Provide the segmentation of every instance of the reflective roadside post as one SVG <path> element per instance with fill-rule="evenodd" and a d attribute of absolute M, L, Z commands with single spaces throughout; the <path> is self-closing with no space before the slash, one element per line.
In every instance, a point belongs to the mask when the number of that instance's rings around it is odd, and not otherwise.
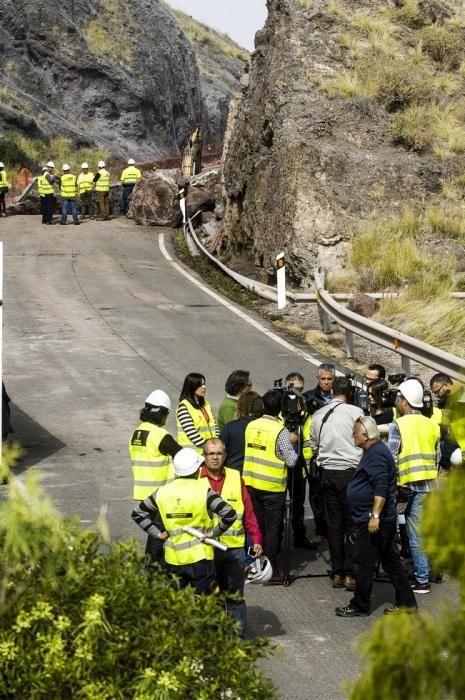
<path fill-rule="evenodd" d="M 286 291 L 285 268 L 285 264 L 284 251 L 278 255 L 276 259 L 277 275 L 277 295 L 278 309 L 283 309 L 286 305 Z"/>
<path fill-rule="evenodd" d="M 183 186 L 179 188 L 178 195 L 179 199 L 179 203 L 183 218 L 183 225 L 187 224 L 186 223 L 186 188 Z"/>

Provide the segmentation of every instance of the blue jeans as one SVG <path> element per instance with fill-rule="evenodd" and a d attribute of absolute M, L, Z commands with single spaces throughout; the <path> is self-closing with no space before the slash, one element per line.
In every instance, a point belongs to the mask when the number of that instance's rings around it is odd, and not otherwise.
<path fill-rule="evenodd" d="M 134 184 L 129 185 L 123 185 L 122 193 L 120 201 L 120 212 L 123 214 L 127 214 L 129 206 L 128 199 L 134 188 Z"/>
<path fill-rule="evenodd" d="M 221 591 L 221 592 L 237 594 L 234 599 L 226 598 L 226 608 L 229 613 L 239 624 L 241 637 L 245 637 L 246 621 L 246 605 L 244 597 L 244 592 L 245 552 L 244 548 L 232 548 L 224 552 L 215 548 L 214 556 L 216 575 L 216 579 Z"/>
<path fill-rule="evenodd" d="M 74 223 L 78 223 L 78 216 L 76 198 L 62 198 L 61 203 L 61 223 L 63 224 L 67 222 L 68 207 L 70 207 Z"/>
<path fill-rule="evenodd" d="M 428 494 L 416 492 L 413 497 L 406 517 L 406 522 L 407 534 L 409 542 L 414 570 L 414 574 L 417 581 L 422 584 L 429 582 L 429 566 L 428 559 L 422 548 L 421 536 L 419 532 L 424 500 Z"/>

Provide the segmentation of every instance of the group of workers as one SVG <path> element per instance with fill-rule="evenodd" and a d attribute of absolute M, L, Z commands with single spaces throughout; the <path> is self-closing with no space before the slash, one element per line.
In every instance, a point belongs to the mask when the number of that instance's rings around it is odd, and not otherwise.
<path fill-rule="evenodd" d="M 50 161 L 42 168 L 41 175 L 37 177 L 37 187 L 40 198 L 42 224 L 52 225 L 54 212 L 56 204 L 55 187 L 59 192 L 61 199 L 61 214 L 60 225 L 66 225 L 69 210 L 75 225 L 80 225 L 79 212 L 82 220 L 86 217 L 104 221 L 110 219 L 110 197 L 111 175 L 104 161 L 100 160 L 97 165 L 97 172 L 90 171 L 88 162 L 82 162 L 80 174 L 76 175 L 72 172 L 69 164 L 63 163 L 61 175 L 56 173 L 54 161 Z M 121 214 L 126 216 L 129 206 L 129 198 L 135 185 L 142 177 L 142 173 L 135 165 L 134 159 L 130 158 L 126 168 L 122 171 L 120 179 L 122 187 L 122 192 L 119 205 Z M 94 216 L 94 194 L 99 216 Z"/>
<path fill-rule="evenodd" d="M 378 431 L 386 417 L 371 397 L 369 415 L 352 403 L 353 387 L 349 378 L 336 376 L 334 365 L 324 364 L 318 370 L 316 389 L 304 392 L 304 378 L 297 372 L 287 375 L 284 393 L 292 392 L 303 399 L 299 427 L 288 424 L 283 406 L 283 391 L 271 390 L 261 396 L 253 391 L 249 371 L 235 370 L 226 381 L 226 395 L 216 417 L 206 396 L 205 376 L 193 372 L 185 378 L 176 411 L 177 435 L 175 440 L 164 427 L 172 404 L 166 392 L 157 389 L 148 396 L 140 415 L 141 423 L 133 433 L 129 445 L 134 481 L 133 497 L 138 503 L 131 516 L 147 534 L 146 555 L 175 574 L 181 585 L 192 585 L 200 594 L 219 589 L 226 594 L 226 606 L 245 634 L 244 580 L 283 584 L 278 562 L 286 494 L 292 480 L 294 546 L 315 549 L 327 541 L 331 560 L 331 585 L 353 592 L 351 603 L 335 610 L 343 618 L 369 614 L 374 562 L 378 557 L 396 589 L 396 602 L 387 611 L 404 607 L 416 610 L 415 594 L 430 591 L 429 565 L 422 547 L 418 526 L 425 495 L 433 489 L 439 472 L 443 439 L 454 443 L 452 464 L 462 463 L 465 446 L 465 403 L 451 419 L 443 394 L 456 390 L 451 379 L 439 374 L 432 378 L 432 389 L 439 405 L 431 418 L 422 415 L 424 387 L 418 378 L 407 379 L 398 386 L 395 407 L 390 410 L 387 444 Z M 413 582 L 409 581 L 398 551 L 397 490 L 400 485 L 410 501 L 404 515 L 413 566 Z M 307 481 L 315 520 L 315 537 L 307 538 L 304 521 L 304 507 Z M 205 542 L 210 537 L 227 546 L 220 549 Z M 371 365 L 366 375 L 376 372 L 386 371 L 379 365 Z M 384 377 L 367 376 L 369 394 L 371 384 Z"/>

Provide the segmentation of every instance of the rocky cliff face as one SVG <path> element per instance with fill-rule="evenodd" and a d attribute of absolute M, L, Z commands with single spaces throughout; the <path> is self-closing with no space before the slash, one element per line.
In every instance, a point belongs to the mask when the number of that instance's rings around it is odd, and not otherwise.
<path fill-rule="evenodd" d="M 347 244 L 360 221 L 369 218 L 374 210 L 381 216 L 399 212 L 407 203 L 424 200 L 441 189 L 441 182 L 464 171 L 463 145 L 449 146 L 437 136 L 436 142 L 415 143 L 404 134 L 409 124 L 399 120 L 399 115 L 417 119 L 419 131 L 428 132 L 428 118 L 418 119 L 422 108 L 438 116 L 454 109 L 451 99 L 461 100 L 465 93 L 461 59 L 464 25 L 451 8 L 454 3 L 359 0 L 268 0 L 269 15 L 265 28 L 258 33 L 248 82 L 244 80 L 242 96 L 234 122 L 230 124 L 224 178 L 226 205 L 226 229 L 232 248 L 253 254 L 257 268 L 265 274 L 272 274 L 275 255 L 284 249 L 292 276 L 296 282 L 309 283 L 313 267 L 321 263 L 336 269 L 344 263 Z M 463 115 L 457 111 L 456 128 L 463 130 Z M 446 31 L 438 37 L 438 25 Z"/>
<path fill-rule="evenodd" d="M 224 120 L 218 118 L 218 112 L 225 114 L 233 85 L 221 83 L 221 100 L 215 101 L 208 92 L 205 97 L 195 51 L 185 33 L 167 5 L 159 0 L 68 0 L 0 0 L 0 47 L 2 54 L 0 73 L 0 133 L 12 129 L 40 138 L 61 134 L 72 137 L 78 144 L 100 144 L 116 155 L 145 156 L 184 146 L 188 135 L 202 118 L 208 123 L 207 134 L 210 141 L 222 142 Z M 242 64 L 236 59 L 237 69 Z"/>

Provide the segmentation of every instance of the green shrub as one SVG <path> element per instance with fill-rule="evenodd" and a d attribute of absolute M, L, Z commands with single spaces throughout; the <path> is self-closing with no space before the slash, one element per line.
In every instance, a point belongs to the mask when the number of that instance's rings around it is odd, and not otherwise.
<path fill-rule="evenodd" d="M 413 63 L 412 59 L 403 59 L 399 57 L 397 61 L 388 61 L 383 57 L 368 57 L 359 62 L 359 68 L 362 79 L 367 81 L 371 86 L 376 97 L 390 110 L 395 110 L 409 105 L 413 103 L 421 103 L 430 101 L 432 95 L 435 91 L 434 77 L 426 66 Z"/>
<path fill-rule="evenodd" d="M 422 25 L 422 18 L 418 0 L 404 0 L 392 13 L 392 17 L 394 21 L 397 21 L 412 28 L 418 27 Z"/>
<path fill-rule="evenodd" d="M 61 516 L 30 475 L 25 486 L 17 481 L 10 482 L 8 499 L 0 502 L 0 697 L 26 697 L 31 700 L 54 698 L 71 698 L 91 700 L 191 700 L 214 700 L 224 698 L 276 698 L 274 688 L 255 668 L 255 661 L 265 654 L 267 644 L 264 640 L 241 641 L 224 609 L 221 597 L 198 597 L 190 590 L 178 590 L 160 573 L 148 574 L 143 571 L 143 561 L 134 542 L 109 543 L 102 523 L 101 532 L 80 529 L 78 518 L 68 519 Z"/>
<path fill-rule="evenodd" d="M 430 55 L 432 59 L 449 67 L 458 67 L 462 53 L 462 39 L 458 34 L 442 25 L 435 23 L 420 30 L 419 35 L 422 41 L 424 50 Z"/>
<path fill-rule="evenodd" d="M 413 150 L 422 150 L 432 146 L 434 142 L 434 131 L 432 123 L 432 107 L 428 104 L 413 104 L 395 115 L 391 123 L 390 130 L 391 135 L 394 141 L 401 143 Z"/>
<path fill-rule="evenodd" d="M 379 700 L 427 700 L 443 698 L 459 700 L 465 696 L 465 541 L 463 537 L 465 526 L 465 470 L 458 469 L 447 478 L 441 481 L 439 489 L 430 494 L 425 504 L 422 527 L 425 548 L 431 559 L 433 569 L 437 571 L 449 570 L 456 578 L 460 591 L 457 602 L 448 602 L 434 617 L 423 611 L 415 615 L 404 613 L 382 617 L 362 639 L 358 646 L 359 651 L 364 658 L 364 667 L 350 694 L 350 700 L 365 700 L 370 697 Z"/>

